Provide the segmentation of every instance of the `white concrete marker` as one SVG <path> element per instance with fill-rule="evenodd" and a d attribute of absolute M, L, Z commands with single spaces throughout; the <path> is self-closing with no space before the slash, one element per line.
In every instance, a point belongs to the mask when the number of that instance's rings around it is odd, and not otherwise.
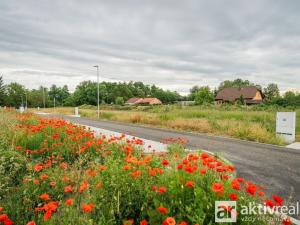
<path fill-rule="evenodd" d="M 296 119 L 296 112 L 277 112 L 276 119 L 276 134 L 284 138 L 284 140 L 288 143 L 292 143 L 295 141 L 295 137 Z"/>

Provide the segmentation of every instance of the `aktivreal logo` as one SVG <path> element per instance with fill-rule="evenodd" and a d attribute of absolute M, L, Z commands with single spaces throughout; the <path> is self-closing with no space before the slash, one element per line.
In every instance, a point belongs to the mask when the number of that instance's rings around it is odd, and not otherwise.
<path fill-rule="evenodd" d="M 217 223 L 221 223 L 236 222 L 237 220 L 237 214 L 236 212 L 237 208 L 236 201 L 215 201 L 215 222 Z"/>

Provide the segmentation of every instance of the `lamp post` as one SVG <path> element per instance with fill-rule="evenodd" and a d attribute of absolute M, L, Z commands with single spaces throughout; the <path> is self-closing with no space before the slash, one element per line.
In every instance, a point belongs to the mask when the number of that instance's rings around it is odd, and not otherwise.
<path fill-rule="evenodd" d="M 43 104 L 44 110 L 46 105 L 45 102 L 46 104 L 45 99 L 45 88 L 43 87 L 42 86 L 43 90 L 42 88 L 43 94 Z"/>
<path fill-rule="evenodd" d="M 97 65 L 93 66 L 97 68 L 97 114 L 99 120 L 100 113 L 99 98 L 99 65 Z"/>

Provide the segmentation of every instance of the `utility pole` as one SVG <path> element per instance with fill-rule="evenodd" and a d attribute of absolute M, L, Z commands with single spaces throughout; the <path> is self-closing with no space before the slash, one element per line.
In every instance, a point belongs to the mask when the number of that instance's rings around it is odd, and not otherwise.
<path fill-rule="evenodd" d="M 56 99 L 54 96 L 54 111 L 55 109 L 55 105 L 56 101 L 55 103 Z"/>
<path fill-rule="evenodd" d="M 43 89 L 43 105 L 45 110 L 45 104 L 46 106 L 45 101 L 45 91 L 44 87 L 42 87 Z"/>
<path fill-rule="evenodd" d="M 25 112 L 27 109 L 27 105 L 28 107 L 27 102 L 27 92 L 25 92 Z"/>
<path fill-rule="evenodd" d="M 97 65 L 93 66 L 97 68 L 97 112 L 98 120 L 100 116 L 100 112 L 99 97 L 99 65 Z"/>

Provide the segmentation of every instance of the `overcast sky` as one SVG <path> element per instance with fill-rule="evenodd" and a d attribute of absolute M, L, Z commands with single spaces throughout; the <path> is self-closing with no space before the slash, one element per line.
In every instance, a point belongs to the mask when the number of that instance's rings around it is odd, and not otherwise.
<path fill-rule="evenodd" d="M 261 0 L 156 0 L 119 0 L 71 1 L 65 0 L 33 1 L 25 0 L 0 0 L 0 72 L 4 77 L 5 83 L 18 82 L 34 89 L 40 85 L 49 86 L 54 83 L 58 85 L 68 84 L 72 91 L 79 82 L 87 79 L 96 80 L 95 64 L 99 64 L 101 80 L 112 81 L 140 81 L 183 93 L 187 92 L 194 85 L 208 85 L 214 87 L 224 80 L 240 77 L 265 86 L 271 82 L 277 83 L 282 91 L 291 90 L 300 90 L 300 1 L 296 0 L 267 1 Z"/>

